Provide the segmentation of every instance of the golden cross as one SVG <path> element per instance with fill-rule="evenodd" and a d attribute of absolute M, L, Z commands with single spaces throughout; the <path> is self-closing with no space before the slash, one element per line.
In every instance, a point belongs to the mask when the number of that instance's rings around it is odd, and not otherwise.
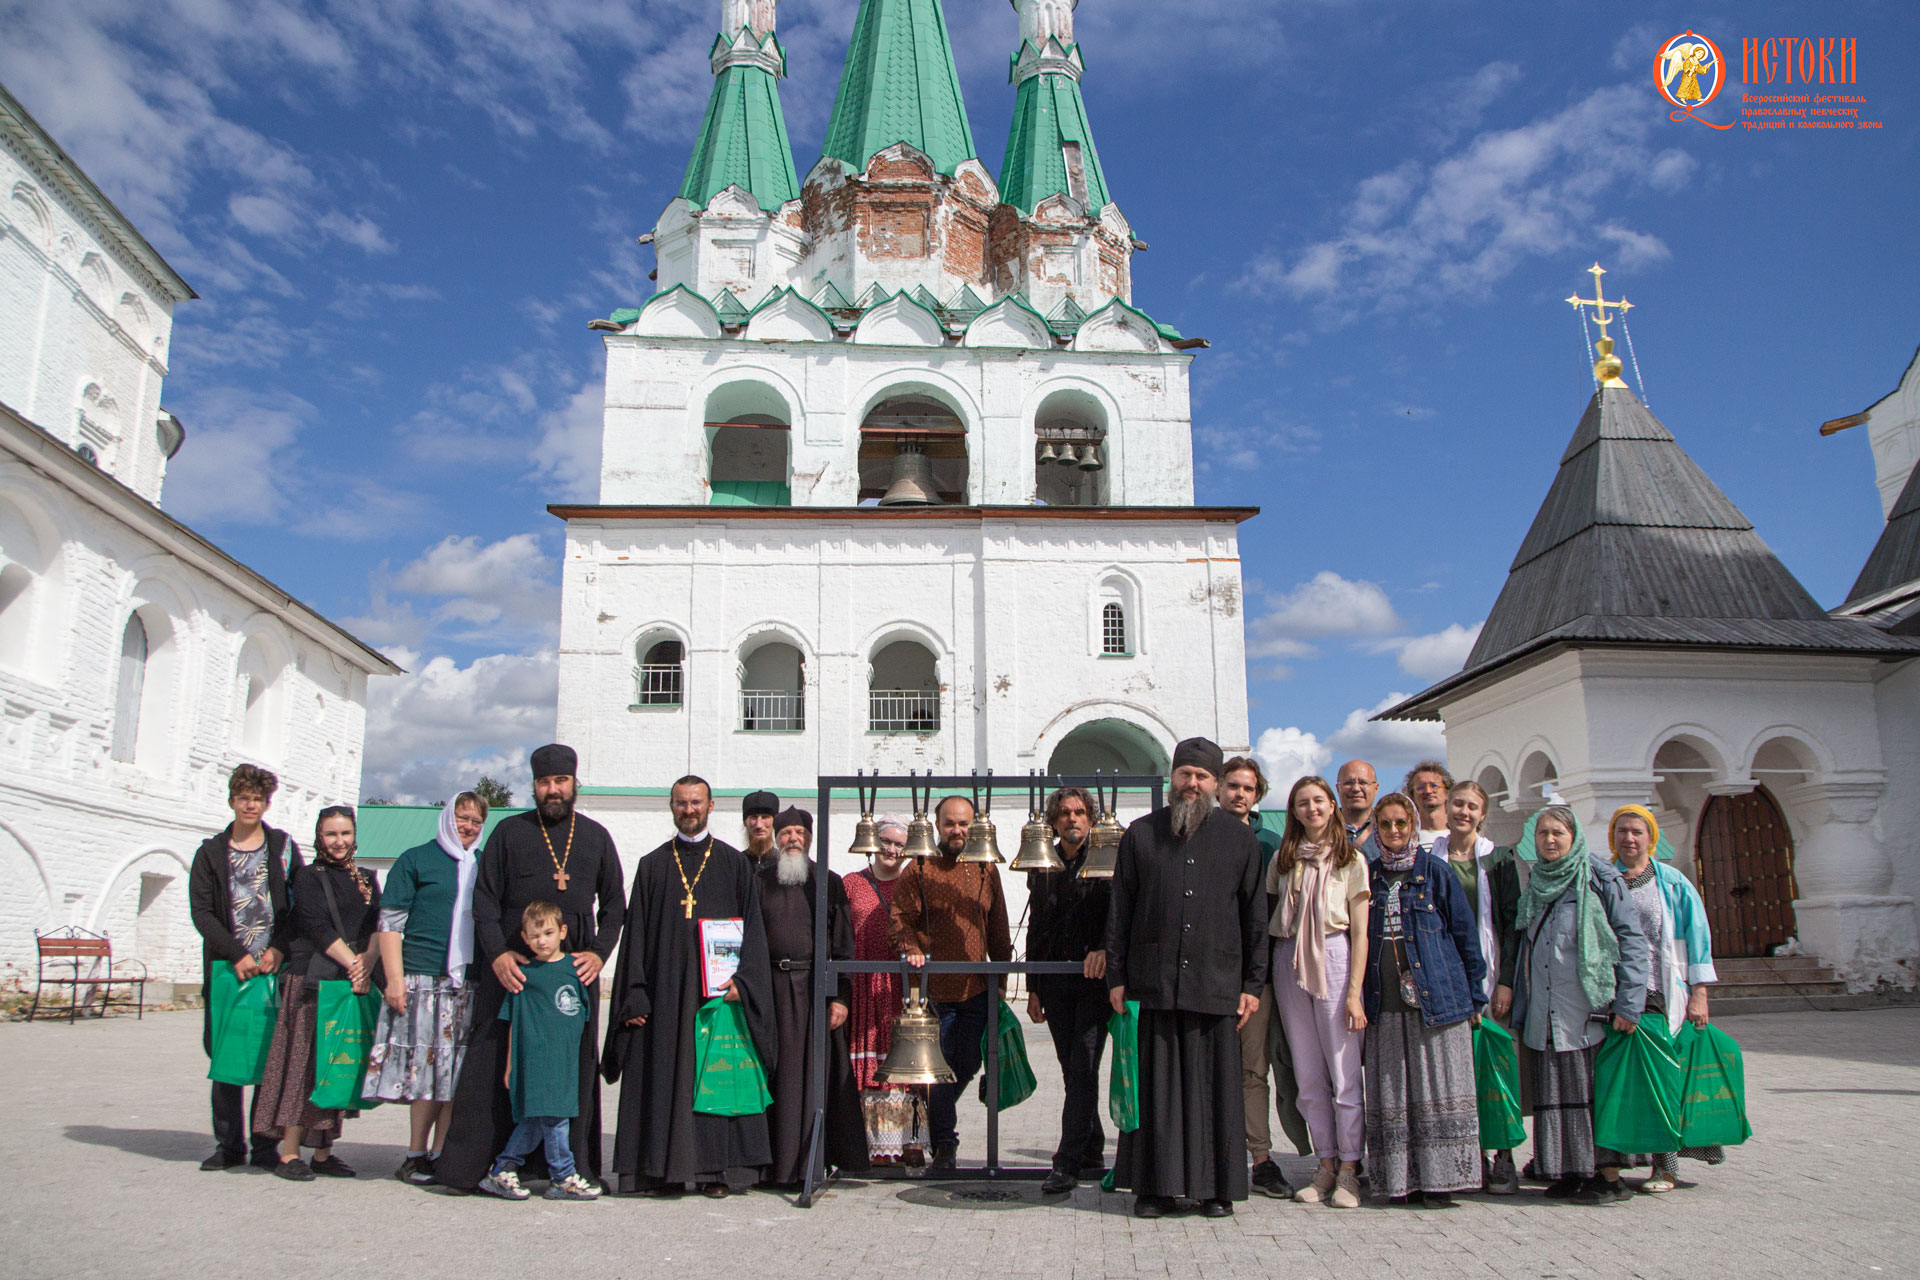
<path fill-rule="evenodd" d="M 692 919 L 694 909 L 696 904 L 694 895 L 690 887 L 681 901 L 686 919 Z"/>
<path fill-rule="evenodd" d="M 1565 300 L 1574 307 L 1589 306 L 1594 308 L 1594 318 L 1600 327 L 1602 340 L 1608 338 L 1607 327 L 1616 317 L 1607 314 L 1609 307 L 1623 313 L 1631 308 L 1632 304 L 1623 297 L 1617 300 L 1605 300 L 1600 278 L 1606 271 L 1596 262 L 1589 270 L 1595 281 L 1595 298 L 1582 300 L 1577 293 Z"/>

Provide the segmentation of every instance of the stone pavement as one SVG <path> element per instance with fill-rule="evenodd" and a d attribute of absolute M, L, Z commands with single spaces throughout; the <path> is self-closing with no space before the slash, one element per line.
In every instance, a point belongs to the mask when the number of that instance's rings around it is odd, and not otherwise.
<path fill-rule="evenodd" d="M 1573 1277 L 1860 1276 L 1920 1274 L 1920 1160 L 1920 1008 L 1862 1012 L 1759 1015 L 1728 1020 L 1727 1029 L 1745 1045 L 1753 1139 L 1717 1170 L 1684 1161 L 1682 1191 L 1602 1208 L 1549 1204 L 1530 1186 L 1512 1200 L 1465 1196 L 1453 1211 L 1337 1210 L 1255 1198 L 1225 1222 L 1186 1217 L 1143 1223 L 1128 1216 L 1131 1199 L 1085 1187 L 1061 1203 L 1039 1204 L 1034 1183 L 1002 1183 L 1021 1197 L 964 1208 L 927 1183 L 874 1180 L 839 1182 L 808 1212 L 775 1195 L 561 1204 L 446 1197 L 404 1187 L 388 1176 L 404 1153 L 405 1110 L 385 1107 L 349 1124 L 338 1151 L 364 1174 L 359 1180 L 288 1184 L 253 1170 L 202 1174 L 194 1167 L 211 1149 L 198 1012 L 81 1024 L 0 1024 L 0 1078 L 7 1082 L 0 1162 L 10 1175 L 0 1205 L 0 1277 L 305 1276 L 390 1278 L 523 1276 L 844 1277 L 897 1280 L 1036 1275 L 1058 1280 L 1195 1274 L 1300 1278 L 1392 1275 Z M 1043 1091 L 1002 1118 L 1005 1158 L 1043 1164 L 1058 1115 L 1058 1077 L 1043 1028 L 1031 1028 L 1029 1044 Z M 981 1151 L 985 1114 L 973 1103 L 962 1114 L 963 1158 Z M 1283 1162 L 1297 1182 L 1310 1162 Z"/>

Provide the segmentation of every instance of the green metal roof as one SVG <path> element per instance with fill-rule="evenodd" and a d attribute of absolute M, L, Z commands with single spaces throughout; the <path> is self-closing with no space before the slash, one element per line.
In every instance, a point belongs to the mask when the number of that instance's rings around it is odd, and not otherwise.
<path fill-rule="evenodd" d="M 1055 194 L 1070 193 L 1063 143 L 1076 142 L 1080 146 L 1090 209 L 1096 213 L 1111 201 L 1091 133 L 1078 83 L 1070 75 L 1040 74 L 1019 83 L 999 185 L 1002 200 L 1029 214 L 1045 199 Z"/>
<path fill-rule="evenodd" d="M 716 78 L 705 116 L 679 194 L 698 208 L 705 208 L 716 194 L 735 184 L 753 195 L 760 208 L 770 211 L 799 196 L 799 186 L 775 77 L 762 67 L 738 64 L 724 68 Z"/>
<path fill-rule="evenodd" d="M 407 849 L 436 839 L 442 810 L 437 806 L 391 805 L 363 805 L 357 806 L 357 834 L 358 856 L 376 860 L 392 860 Z M 528 810 L 524 808 L 495 807 L 490 810 L 483 832 L 483 840 L 503 819 Z"/>
<path fill-rule="evenodd" d="M 904 141 L 926 154 L 940 173 L 951 175 L 962 161 L 976 156 L 940 0 L 862 0 L 822 150 L 862 172 L 875 152 Z"/>

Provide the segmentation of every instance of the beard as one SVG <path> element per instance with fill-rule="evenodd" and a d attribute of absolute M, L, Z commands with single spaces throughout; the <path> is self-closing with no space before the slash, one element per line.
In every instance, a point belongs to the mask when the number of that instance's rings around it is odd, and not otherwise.
<path fill-rule="evenodd" d="M 779 854 L 776 869 L 776 876 L 778 883 L 784 886 L 797 886 L 803 884 L 807 877 L 807 858 L 804 850 L 788 851 L 783 849 Z"/>
<path fill-rule="evenodd" d="M 555 796 L 538 802 L 537 807 L 540 817 L 547 822 L 557 822 L 563 820 L 572 814 L 575 803 L 574 796 Z"/>
<path fill-rule="evenodd" d="M 1214 807 L 1212 801 L 1204 795 L 1198 795 L 1190 799 L 1174 799 L 1171 803 L 1171 820 L 1173 831 L 1177 839 L 1184 841 L 1194 833 Z"/>
<path fill-rule="evenodd" d="M 676 814 L 673 819 L 677 832 L 684 835 L 693 835 L 702 829 L 706 824 L 706 819 L 704 815 L 688 815 Z"/>

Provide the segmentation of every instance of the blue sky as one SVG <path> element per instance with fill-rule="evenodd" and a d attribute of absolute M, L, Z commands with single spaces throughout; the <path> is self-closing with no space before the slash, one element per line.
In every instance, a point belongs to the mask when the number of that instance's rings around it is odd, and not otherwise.
<path fill-rule="evenodd" d="M 1083 89 L 1111 191 L 1151 250 L 1135 259 L 1135 301 L 1155 317 L 1213 341 L 1192 368 L 1199 501 L 1264 507 L 1242 530 L 1255 739 L 1283 771 L 1359 753 L 1399 766 L 1432 742 L 1431 731 L 1367 724 L 1365 713 L 1456 668 L 1495 595 L 1591 389 L 1581 326 L 1564 302 L 1597 257 L 1628 297 L 1647 402 L 1823 604 L 1841 601 L 1881 525 L 1862 433 L 1818 438 L 1819 425 L 1889 392 L 1920 341 L 1920 274 L 1911 210 L 1920 206 L 1920 103 L 1912 68 L 1920 11 L 1912 3 L 1644 5 L 1628 17 L 1575 4 L 1085 0 L 1076 21 L 1089 67 Z M 372 691 L 365 793 L 435 799 L 487 769 L 525 789 L 524 748 L 552 730 L 561 530 L 544 503 L 594 496 L 601 353 L 585 322 L 647 296 L 651 254 L 634 243 L 675 191 L 705 98 L 718 0 L 395 0 L 300 4 L 289 0 L 0 0 L 0 77 L 203 295 L 178 309 L 166 401 L 191 432 L 168 478 L 166 508 L 408 666 Z M 1649 72 L 1658 45 L 1691 27 L 1729 50 L 1737 75 L 1704 115 L 1737 120 L 1739 40 L 1746 36 L 1853 36 L 1873 132 L 1761 133 L 1669 121 Z M 856 0 L 786 0 L 779 20 L 791 62 L 782 93 L 801 174 L 816 160 Z M 1002 0 L 947 0 L 960 72 L 981 158 L 996 172 L 1014 95 L 1004 79 L 1016 22 Z"/>

